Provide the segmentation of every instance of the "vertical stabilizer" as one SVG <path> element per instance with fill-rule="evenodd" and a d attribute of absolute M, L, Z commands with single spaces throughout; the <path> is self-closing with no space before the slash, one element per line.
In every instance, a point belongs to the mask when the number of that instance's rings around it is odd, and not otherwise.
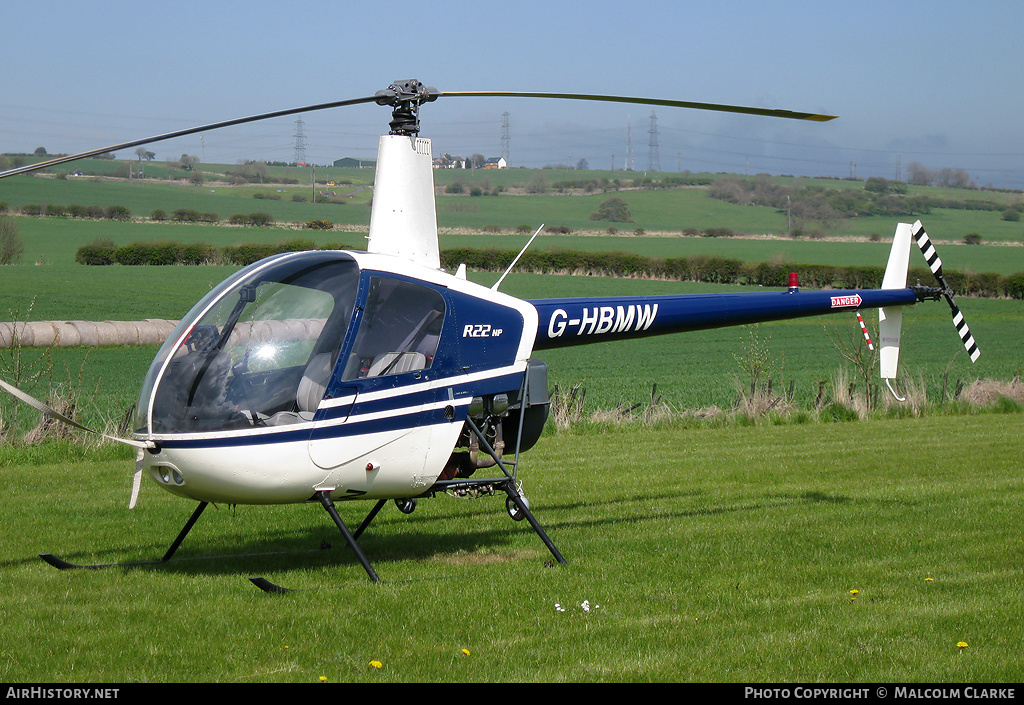
<path fill-rule="evenodd" d="M 890 381 L 896 377 L 898 362 L 902 317 L 902 307 L 879 308 L 879 339 L 880 349 L 879 354 L 881 377 Z M 909 224 L 901 223 L 897 225 L 892 247 L 883 280 L 882 289 L 901 289 L 906 287 L 908 272 L 912 229 Z"/>
<path fill-rule="evenodd" d="M 369 252 L 394 255 L 436 269 L 440 268 L 430 140 L 409 136 L 387 135 L 380 138 L 367 249 Z"/>

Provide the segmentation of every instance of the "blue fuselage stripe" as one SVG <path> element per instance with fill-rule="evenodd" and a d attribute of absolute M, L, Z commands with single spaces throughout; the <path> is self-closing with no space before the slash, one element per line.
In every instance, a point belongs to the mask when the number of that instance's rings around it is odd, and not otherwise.
<path fill-rule="evenodd" d="M 349 437 L 371 433 L 410 429 L 438 424 L 461 423 L 465 421 L 470 399 L 477 395 L 517 390 L 522 380 L 522 373 L 510 373 L 468 382 L 456 382 L 457 377 L 443 380 L 438 386 L 424 388 L 421 382 L 410 384 L 410 391 L 403 392 L 401 386 L 390 391 L 386 396 L 378 397 L 379 392 L 369 392 L 354 397 L 355 403 L 324 407 L 317 413 L 315 425 L 305 424 L 292 430 L 288 426 L 268 427 L 259 432 L 247 429 L 237 434 L 224 433 L 213 435 L 166 436 L 157 440 L 160 445 L 167 448 L 203 448 L 257 446 L 272 444 Z M 450 420 L 444 414 L 444 401 L 449 401 L 455 416 Z"/>

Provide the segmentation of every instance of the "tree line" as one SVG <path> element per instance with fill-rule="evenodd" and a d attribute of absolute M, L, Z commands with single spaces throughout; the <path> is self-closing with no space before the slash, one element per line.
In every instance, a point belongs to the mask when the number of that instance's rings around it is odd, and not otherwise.
<path fill-rule="evenodd" d="M 884 274 L 883 266 L 808 265 L 774 261 L 752 263 L 733 258 L 699 255 L 684 257 L 657 258 L 626 252 L 588 252 L 558 249 L 523 253 L 516 270 L 544 274 L 564 274 L 661 279 L 666 280 L 781 288 L 788 286 L 788 273 L 798 272 L 801 285 L 813 289 L 841 288 L 845 289 L 880 288 Z M 298 239 L 276 244 L 253 243 L 224 247 L 193 243 L 153 242 L 115 246 L 111 241 L 97 241 L 79 248 L 75 261 L 87 265 L 184 265 L 223 264 L 244 266 L 276 253 L 320 249 L 350 249 L 344 244 L 319 245 L 307 240 Z M 1008 275 L 945 269 L 944 274 L 956 294 L 981 297 L 1024 299 L 1024 272 Z M 461 263 L 474 271 L 501 272 L 510 267 L 518 253 L 514 250 L 453 248 L 440 251 L 441 267 L 454 272 Z M 927 268 L 913 268 L 908 275 L 910 280 L 933 281 Z"/>

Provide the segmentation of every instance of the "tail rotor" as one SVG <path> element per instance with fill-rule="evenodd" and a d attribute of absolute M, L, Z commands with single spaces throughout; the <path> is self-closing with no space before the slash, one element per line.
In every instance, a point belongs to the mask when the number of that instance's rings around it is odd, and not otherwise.
<path fill-rule="evenodd" d="M 942 291 L 943 296 L 951 308 L 954 325 L 963 344 L 972 362 L 976 362 L 980 355 L 980 351 L 960 309 L 955 302 L 953 291 L 944 276 L 941 261 L 920 220 L 912 226 L 912 235 L 925 258 Z"/>

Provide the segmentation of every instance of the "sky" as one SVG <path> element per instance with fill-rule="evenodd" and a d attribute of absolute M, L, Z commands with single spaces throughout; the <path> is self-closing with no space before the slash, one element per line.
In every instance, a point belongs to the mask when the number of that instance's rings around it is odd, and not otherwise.
<path fill-rule="evenodd" d="M 106 0 L 0 0 L 3 34 L 0 44 L 0 152 L 73 153 L 223 120 L 374 94 L 396 80 L 414 78 L 443 91 L 497 90 L 612 94 L 838 114 L 838 120 L 820 123 L 673 108 L 540 99 L 447 97 L 422 107 L 422 137 L 432 138 L 434 154 L 501 156 L 503 114 L 508 112 L 510 164 L 534 168 L 586 162 L 591 169 L 625 168 L 631 145 L 634 169 L 903 178 L 914 161 L 930 169 L 963 169 L 978 186 L 1024 189 L 1024 4 L 1020 0 L 773 2 L 604 1 L 345 2 L 189 0 L 162 3 Z M 191 154 L 208 163 L 237 163 L 245 160 L 294 161 L 296 117 L 285 117 L 150 145 L 159 161 Z M 302 114 L 306 161 L 325 165 L 343 157 L 375 158 L 378 136 L 387 132 L 389 109 L 371 104 Z M 134 159 L 134 148 L 116 156 Z"/>

